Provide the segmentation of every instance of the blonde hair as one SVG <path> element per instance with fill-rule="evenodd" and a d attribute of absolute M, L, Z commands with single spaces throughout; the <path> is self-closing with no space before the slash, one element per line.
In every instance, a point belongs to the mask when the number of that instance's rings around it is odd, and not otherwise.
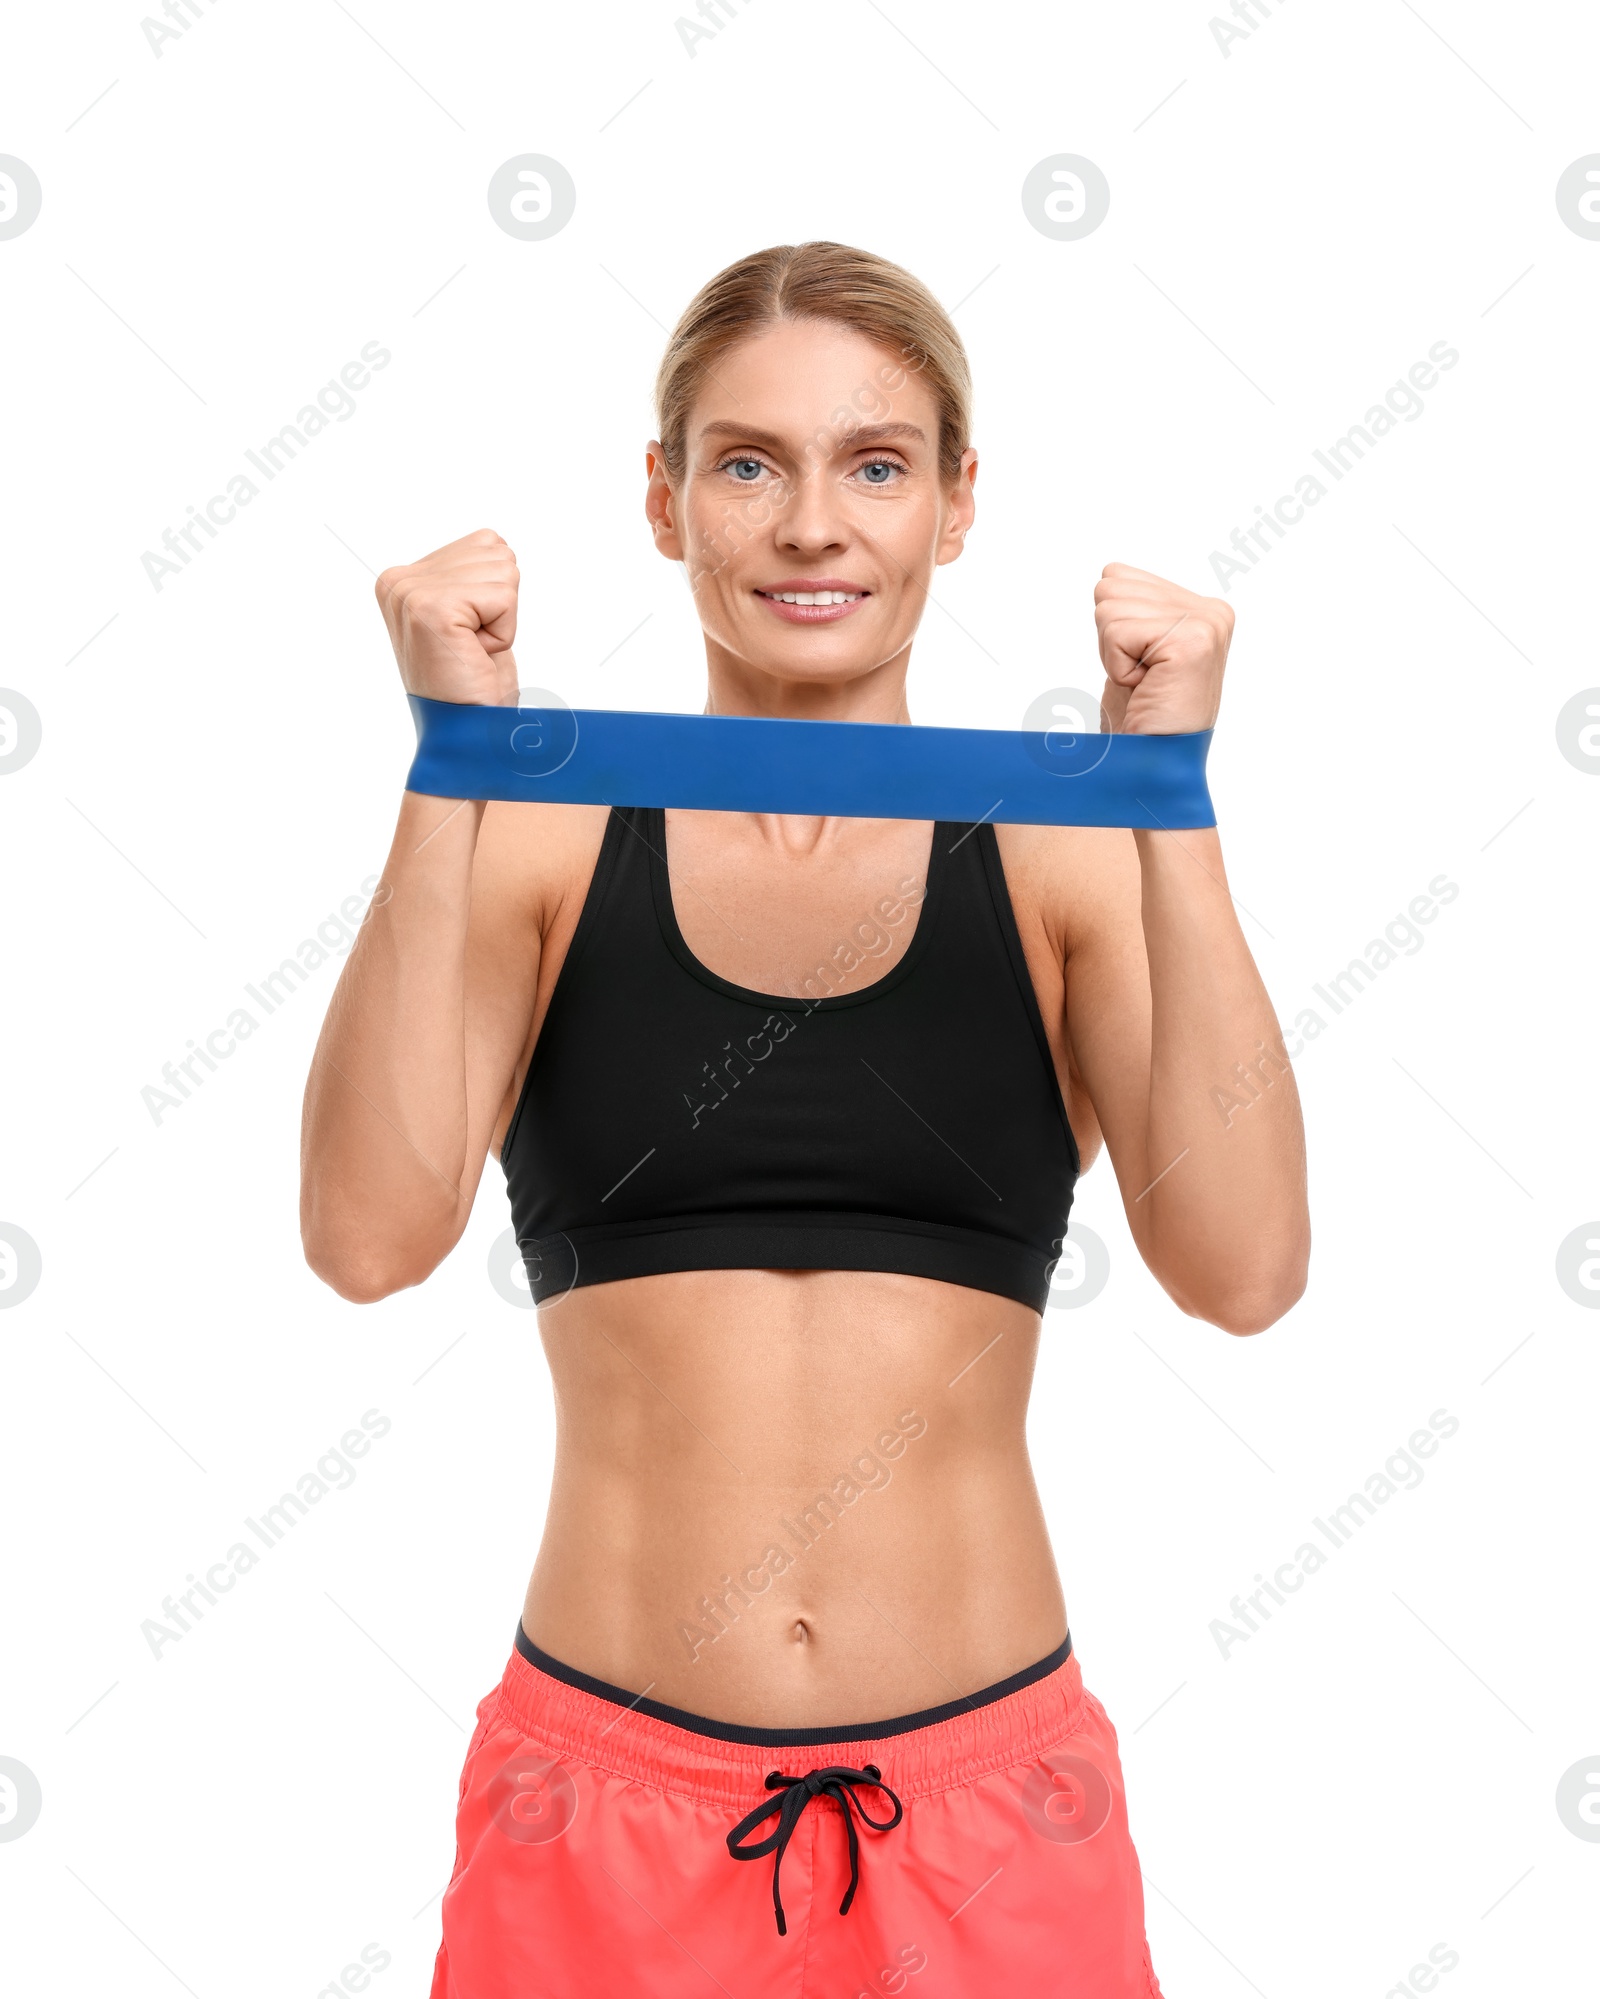
<path fill-rule="evenodd" d="M 809 319 L 843 324 L 896 353 L 906 373 L 924 373 L 939 408 L 939 469 L 949 484 L 958 476 L 961 455 L 970 442 L 972 378 L 964 347 L 948 314 L 925 286 L 904 269 L 869 252 L 825 240 L 767 248 L 731 264 L 706 283 L 686 308 L 672 334 L 658 370 L 655 391 L 660 441 L 670 476 L 680 478 L 685 462 L 688 417 L 702 378 L 728 350 L 759 328 L 783 320 Z"/>

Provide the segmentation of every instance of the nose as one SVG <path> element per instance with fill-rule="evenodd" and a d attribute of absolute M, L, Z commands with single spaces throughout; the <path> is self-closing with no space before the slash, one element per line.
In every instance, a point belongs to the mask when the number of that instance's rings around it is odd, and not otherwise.
<path fill-rule="evenodd" d="M 809 467 L 790 488 L 788 500 L 777 517 L 777 544 L 796 553 L 817 554 L 846 547 L 851 537 L 842 502 L 824 468 Z"/>

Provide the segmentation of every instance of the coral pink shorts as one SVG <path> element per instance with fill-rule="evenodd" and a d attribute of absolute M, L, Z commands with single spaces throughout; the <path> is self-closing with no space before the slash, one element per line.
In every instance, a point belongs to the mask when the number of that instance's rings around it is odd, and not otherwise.
<path fill-rule="evenodd" d="M 520 1631 L 501 1684 L 481 1702 L 459 1789 L 457 1864 L 447 1893 L 431 1999 L 605 1999 L 631 1993 L 671 1999 L 876 1999 L 885 1993 L 944 1999 L 1022 1990 L 1041 1999 L 1160 1999 L 1144 1935 L 1142 1882 L 1128 1827 L 1115 1732 L 1098 1700 L 1084 1690 L 1071 1646 L 980 1695 L 893 1721 L 820 1732 L 746 1729 L 702 1720 L 594 1681 L 539 1652 Z"/>

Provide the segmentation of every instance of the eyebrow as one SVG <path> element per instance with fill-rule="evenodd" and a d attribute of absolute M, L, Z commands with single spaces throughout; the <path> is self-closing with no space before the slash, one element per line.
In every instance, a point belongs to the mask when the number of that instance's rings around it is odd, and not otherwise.
<path fill-rule="evenodd" d="M 926 434 L 918 425 L 902 422 L 855 425 L 837 433 L 838 445 L 855 448 L 901 439 L 923 443 L 927 442 Z M 728 438 L 764 446 L 779 453 L 785 448 L 785 441 L 773 433 L 731 421 L 719 420 L 706 424 L 700 435 L 705 439 Z M 828 426 L 820 425 L 818 430 L 827 430 Z"/>

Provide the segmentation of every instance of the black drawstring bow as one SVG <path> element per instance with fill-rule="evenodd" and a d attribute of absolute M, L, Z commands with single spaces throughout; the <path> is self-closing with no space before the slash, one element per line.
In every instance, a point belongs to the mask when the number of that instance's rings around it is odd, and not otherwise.
<path fill-rule="evenodd" d="M 879 1767 L 870 1765 L 860 1770 L 837 1766 L 816 1769 L 799 1778 L 772 1771 L 765 1780 L 766 1789 L 784 1793 L 755 1808 L 726 1836 L 729 1853 L 737 1860 L 752 1860 L 774 1853 L 772 1889 L 778 1934 L 787 1935 L 786 1920 L 779 1890 L 779 1875 L 783 1854 L 808 1803 L 825 1794 L 837 1800 L 843 1809 L 850 1859 L 850 1883 L 839 1908 L 841 1915 L 848 1912 L 859 1884 L 859 1843 L 852 1814 L 874 1830 L 887 1831 L 900 1824 L 904 1811 L 898 1796 L 882 1782 Z M 893 1804 L 893 1815 L 881 1823 L 865 1812 L 852 1788 L 863 1783 L 880 1789 Z M 776 1829 L 763 1840 L 745 1847 L 739 1842 L 773 1814 L 779 1819 Z"/>

